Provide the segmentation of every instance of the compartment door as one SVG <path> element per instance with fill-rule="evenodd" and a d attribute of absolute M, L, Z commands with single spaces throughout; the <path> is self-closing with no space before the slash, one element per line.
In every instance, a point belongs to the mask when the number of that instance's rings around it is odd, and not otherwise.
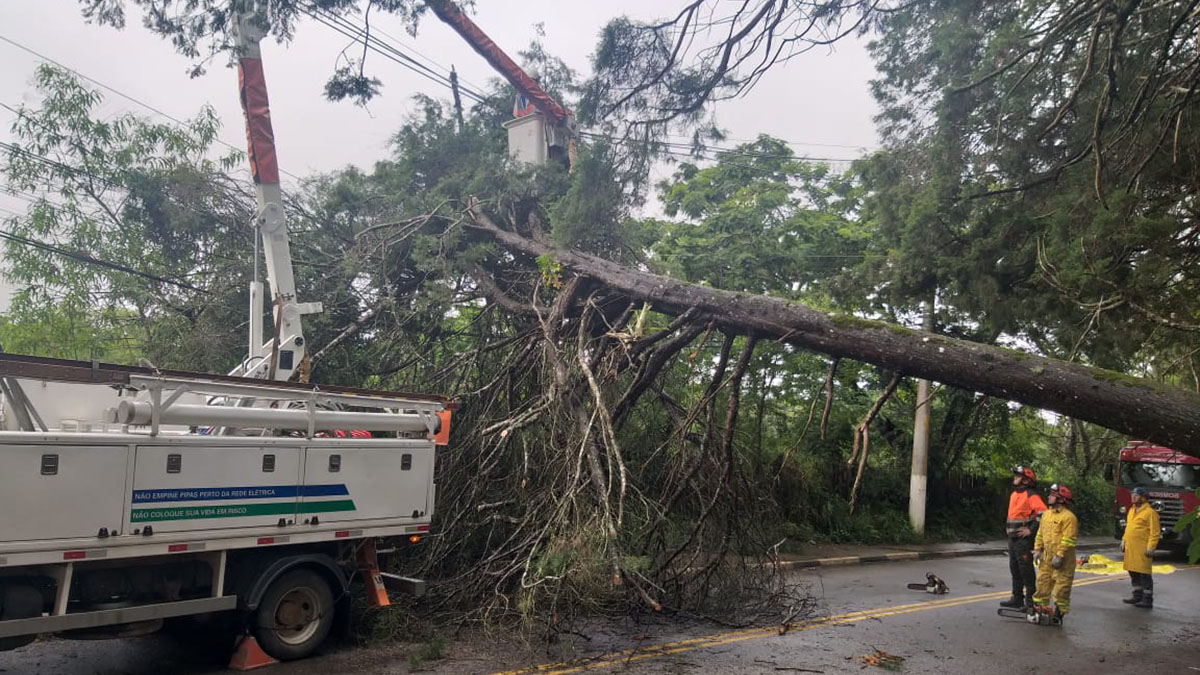
<path fill-rule="evenodd" d="M 115 534 L 121 526 L 129 446 L 46 445 L 0 445 L 0 542 L 96 537 L 102 527 Z"/>
<path fill-rule="evenodd" d="M 295 521 L 300 475 L 300 447 L 248 447 L 142 446 L 137 448 L 132 508 L 129 526 L 133 528 L 152 526 L 155 531 L 184 531 L 277 525 L 280 519 Z"/>
<path fill-rule="evenodd" d="M 309 447 L 306 452 L 305 481 L 300 507 L 302 521 L 316 515 L 321 522 L 352 521 L 374 519 L 423 519 L 429 515 L 430 488 L 433 478 L 434 446 L 430 444 L 402 447 L 380 445 L 331 447 Z"/>

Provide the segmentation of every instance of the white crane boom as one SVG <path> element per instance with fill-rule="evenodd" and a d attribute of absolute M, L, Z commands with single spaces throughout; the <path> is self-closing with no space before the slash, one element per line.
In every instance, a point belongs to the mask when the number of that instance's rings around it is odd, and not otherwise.
<path fill-rule="evenodd" d="M 297 302 L 296 290 L 282 192 L 259 41 L 266 35 L 263 18 L 254 8 L 258 3 L 250 2 L 247 9 L 238 18 L 234 32 L 242 107 L 246 124 L 250 166 L 256 189 L 257 205 L 253 226 L 262 243 L 271 295 L 275 334 L 267 341 L 263 335 L 263 287 L 257 276 L 257 245 L 255 253 L 255 277 L 250 284 L 250 319 L 248 355 L 230 375 L 288 381 L 301 367 L 306 355 L 306 346 L 301 319 L 302 315 L 323 311 L 320 302 Z"/>

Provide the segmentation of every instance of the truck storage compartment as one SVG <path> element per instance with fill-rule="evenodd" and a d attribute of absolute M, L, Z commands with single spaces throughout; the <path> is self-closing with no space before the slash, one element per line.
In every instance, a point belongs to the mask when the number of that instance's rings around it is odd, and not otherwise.
<path fill-rule="evenodd" d="M 0 449 L 0 502 L 4 510 L 0 522 L 0 542 L 96 537 L 102 528 L 108 533 L 116 534 L 122 523 L 127 461 L 131 448 L 126 445 L 68 445 L 46 444 L 14 445 L 4 444 Z"/>
<path fill-rule="evenodd" d="M 155 532 L 172 532 L 276 525 L 280 520 L 295 521 L 300 478 L 300 447 L 213 447 L 170 445 L 141 445 L 137 451 L 129 528 L 152 527 Z"/>
<path fill-rule="evenodd" d="M 433 479 L 434 446 L 428 442 L 415 442 L 406 447 L 367 445 L 355 447 L 309 447 L 306 454 L 305 485 L 301 499 L 301 522 L 316 516 L 320 522 L 329 522 L 392 518 L 425 517 L 429 511 L 429 488 Z"/>

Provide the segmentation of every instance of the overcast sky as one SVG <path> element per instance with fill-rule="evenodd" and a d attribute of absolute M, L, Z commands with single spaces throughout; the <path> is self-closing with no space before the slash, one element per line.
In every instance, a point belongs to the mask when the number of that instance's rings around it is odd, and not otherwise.
<path fill-rule="evenodd" d="M 284 45 L 265 40 L 263 50 L 281 169 L 296 175 L 330 171 L 352 164 L 365 168 L 387 155 L 386 141 L 412 108 L 411 94 L 418 93 L 448 98 L 448 90 L 376 55 L 368 56 L 369 72 L 384 82 L 383 95 L 364 109 L 348 102 L 332 103 L 323 98 L 323 87 L 348 40 L 327 27 L 308 20 L 299 26 L 295 40 Z M 165 41 L 143 28 L 137 8 L 129 7 L 129 26 L 123 31 L 84 23 L 76 0 L 0 0 L 0 35 L 177 118 L 192 117 L 205 103 L 216 108 L 223 122 L 222 140 L 241 148 L 245 146 L 235 71 L 217 61 L 202 78 L 189 79 L 185 73 L 191 64 Z M 876 109 L 867 87 L 874 70 L 862 44 L 847 40 L 830 49 L 806 54 L 772 70 L 746 98 L 719 104 L 716 117 L 732 139 L 751 139 L 762 132 L 790 141 L 800 155 L 853 159 L 876 143 L 872 120 Z M 511 56 L 531 42 L 537 24 L 543 24 L 545 48 L 585 75 L 589 72 L 589 57 L 604 22 L 622 14 L 645 21 L 677 13 L 683 0 L 614 0 L 582 2 L 578 0 L 477 0 L 473 19 Z M 371 25 L 442 66 L 455 66 L 464 82 L 481 88 L 495 73 L 449 28 L 429 15 L 416 38 L 407 35 L 399 19 L 376 11 Z M 38 104 L 31 76 L 40 59 L 0 39 L 0 102 L 12 106 Z M 104 91 L 103 117 L 129 111 L 153 117 L 153 113 L 109 91 Z M 0 139 L 9 140 L 13 113 L 0 107 Z M 0 209 L 23 211 L 25 203 L 0 193 Z"/>

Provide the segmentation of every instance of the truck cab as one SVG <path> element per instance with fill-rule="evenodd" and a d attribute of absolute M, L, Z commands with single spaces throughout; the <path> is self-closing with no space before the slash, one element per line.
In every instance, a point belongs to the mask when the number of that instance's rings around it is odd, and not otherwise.
<path fill-rule="evenodd" d="M 1200 503 L 1195 493 L 1200 487 L 1200 460 L 1176 450 L 1142 441 L 1132 441 L 1119 452 L 1117 465 L 1109 464 L 1105 467 L 1106 478 L 1115 481 L 1116 491 L 1114 502 L 1115 538 L 1122 538 L 1126 523 L 1125 515 L 1131 505 L 1131 490 L 1136 487 L 1147 488 L 1149 502 L 1160 516 L 1162 536 L 1158 545 L 1160 549 L 1187 548 L 1190 534 L 1174 532 L 1175 525 L 1184 514 L 1195 510 Z"/>

